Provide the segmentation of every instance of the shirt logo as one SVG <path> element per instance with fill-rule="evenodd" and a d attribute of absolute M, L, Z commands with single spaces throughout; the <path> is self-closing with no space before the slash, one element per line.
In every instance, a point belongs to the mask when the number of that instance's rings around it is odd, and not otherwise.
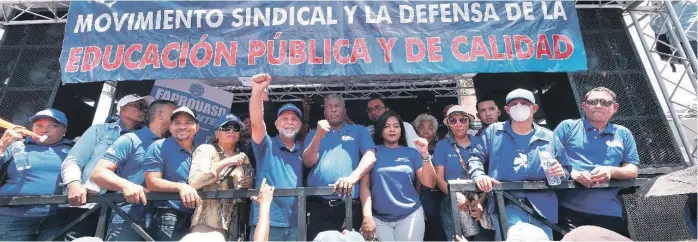
<path fill-rule="evenodd" d="M 528 164 L 527 155 L 525 154 L 519 153 L 519 157 L 516 157 L 514 160 L 514 172 L 518 172 L 522 167 L 528 168 Z"/>
<path fill-rule="evenodd" d="M 354 138 L 350 136 L 348 136 L 344 135 L 346 136 L 341 136 L 342 141 L 349 141 L 354 140 Z"/>
<path fill-rule="evenodd" d="M 192 95 L 193 96 L 198 98 L 199 97 L 203 96 L 205 90 L 203 86 L 197 83 L 190 85 L 189 90 Z"/>
<path fill-rule="evenodd" d="M 450 158 L 454 157 L 458 157 L 457 154 L 451 153 L 452 154 L 448 154 L 449 159 Z"/>
<path fill-rule="evenodd" d="M 394 161 L 397 162 L 409 162 L 409 158 L 405 157 L 399 157 Z"/>
<path fill-rule="evenodd" d="M 621 141 L 617 139 L 616 140 L 610 141 L 608 141 L 606 142 L 607 146 L 612 147 L 610 148 L 616 147 L 623 148 L 623 145 Z"/>

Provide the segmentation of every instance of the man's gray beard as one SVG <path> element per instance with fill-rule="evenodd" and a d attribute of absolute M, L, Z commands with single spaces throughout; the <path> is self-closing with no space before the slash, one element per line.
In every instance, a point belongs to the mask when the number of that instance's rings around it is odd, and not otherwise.
<path fill-rule="evenodd" d="M 280 130 L 279 133 L 282 137 L 290 139 L 294 139 L 297 134 L 298 134 L 299 130 L 299 129 L 296 130 L 290 133 L 284 130 Z"/>

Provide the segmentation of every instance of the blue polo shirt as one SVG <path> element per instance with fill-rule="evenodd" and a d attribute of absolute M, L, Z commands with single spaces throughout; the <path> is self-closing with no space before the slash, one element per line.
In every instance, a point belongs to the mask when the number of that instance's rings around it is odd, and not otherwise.
<path fill-rule="evenodd" d="M 539 148 L 549 149 L 567 172 L 566 176 L 571 168 L 564 149 L 552 131 L 534 124 L 534 128 L 528 139 L 528 144 L 517 146 L 517 141 L 521 142 L 527 135 L 519 135 L 512 130 L 510 121 L 491 124 L 485 131 L 482 137 L 482 145 L 478 145 L 472 152 L 472 156 L 469 162 L 471 177 L 476 180 L 480 175 L 485 175 L 484 164 L 489 161 L 489 170 L 486 175 L 503 182 L 514 181 L 547 181 L 544 168 L 540 165 Z M 519 198 L 527 198 L 538 213 L 552 222 L 557 224 L 558 218 L 558 199 L 555 191 L 527 191 L 525 192 L 512 192 L 513 195 Z M 490 199 L 489 213 L 494 213 L 494 199 Z"/>
<path fill-rule="evenodd" d="M 561 142 L 569 157 L 573 170 L 590 172 L 598 166 L 606 166 L 619 167 L 624 163 L 639 164 L 639 156 L 634 138 L 630 130 L 622 126 L 609 123 L 604 131 L 600 132 L 585 119 L 567 120 L 560 123 L 555 130 L 555 134 Z M 565 207 L 577 211 L 591 214 L 622 217 L 622 205 L 617 196 L 619 188 L 605 188 L 603 189 L 583 189 L 565 191 L 562 204 Z"/>
<path fill-rule="evenodd" d="M 177 143 L 173 137 L 162 139 L 156 141 L 150 146 L 146 152 L 143 167 L 144 172 L 161 172 L 163 179 L 173 182 L 183 183 L 187 184 L 192 160 L 192 154 Z M 183 212 L 193 213 L 193 209 L 186 208 L 180 200 L 171 200 L 166 203 L 171 207 Z"/>
<path fill-rule="evenodd" d="M 371 183 L 370 189 L 371 191 L 373 215 L 382 221 L 387 222 L 396 222 L 408 216 L 421 207 L 419 196 L 415 188 L 416 172 L 422 168 L 422 161 L 420 153 L 415 149 L 410 147 L 400 146 L 396 148 L 389 148 L 379 144 L 376 148 L 376 156 L 377 160 L 370 173 Z"/>
<path fill-rule="evenodd" d="M 433 161 L 434 166 L 440 166 L 444 167 L 444 176 L 445 180 L 468 179 L 468 175 L 466 171 L 460 163 L 459 157 L 454 147 L 455 141 L 452 136 L 438 142 L 434 150 Z M 466 166 L 468 165 L 468 161 L 471 156 L 471 150 L 479 145 L 482 146 L 482 141 L 480 137 L 471 135 L 468 135 L 470 140 L 470 145 L 466 147 L 457 146 L 460 153 Z"/>
<path fill-rule="evenodd" d="M 32 167 L 20 173 L 17 170 L 13 160 L 8 166 L 5 182 L 0 188 L 0 196 L 26 196 L 49 195 L 58 195 L 62 192 L 59 186 L 60 180 L 61 163 L 65 159 L 71 148 L 73 143 L 71 140 L 63 139 L 55 144 L 46 146 L 35 143 L 31 138 L 26 138 L 24 142 L 28 160 Z M 39 205 L 37 206 L 24 206 L 0 207 L 0 214 L 9 216 L 24 217 L 41 217 L 49 215 L 49 210 L 55 209 L 56 205 Z M 11 149 L 17 144 L 13 143 L 6 151 L 4 155 L 0 160 L 0 165 L 8 161 L 13 154 Z"/>
<path fill-rule="evenodd" d="M 331 184 L 333 184 L 340 178 L 348 176 L 357 168 L 362 154 L 371 149 L 375 149 L 375 145 L 367 129 L 363 126 L 344 123 L 340 130 L 330 130 L 322 139 L 319 146 L 319 159 L 314 167 L 312 167 L 307 179 L 309 187 L 327 187 Z M 304 144 L 307 148 L 315 135 L 316 130 L 313 130 L 306 136 Z M 353 198 L 358 200 L 359 196 L 358 188 L 359 183 L 358 181 L 352 191 Z M 323 199 L 339 199 L 339 196 L 324 196 Z"/>
<path fill-rule="evenodd" d="M 266 134 L 260 144 L 250 141 L 252 149 L 257 160 L 256 179 L 256 188 L 259 188 L 263 179 L 266 178 L 267 184 L 279 188 L 295 188 L 302 186 L 303 170 L 302 154 L 304 150 L 300 142 L 296 142 L 293 150 L 289 150 L 278 136 L 273 138 Z M 294 197 L 274 197 L 270 209 L 270 225 L 276 227 L 297 227 L 297 202 Z M 258 215 L 258 205 L 253 203 L 251 220 L 253 225 L 257 225 Z"/>

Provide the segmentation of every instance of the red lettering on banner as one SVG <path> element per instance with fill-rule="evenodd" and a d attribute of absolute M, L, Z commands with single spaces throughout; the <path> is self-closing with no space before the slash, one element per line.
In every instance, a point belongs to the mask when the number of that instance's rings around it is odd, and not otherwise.
<path fill-rule="evenodd" d="M 305 42 L 301 40 L 290 40 L 289 43 L 290 53 L 289 60 L 289 64 L 292 65 L 296 65 L 304 63 L 307 59 L 307 56 L 305 50 Z"/>
<path fill-rule="evenodd" d="M 554 55 L 556 60 L 563 60 L 569 58 L 572 54 L 574 50 L 574 43 L 566 36 L 565 35 L 553 34 L 553 43 L 555 50 Z M 561 47 L 562 49 L 561 43 L 565 43 L 565 51 L 561 53 Z"/>
<path fill-rule="evenodd" d="M 308 60 L 309 64 L 322 64 L 322 57 L 318 56 L 316 56 L 316 40 L 312 39 L 308 41 L 309 43 L 308 50 L 309 52 L 308 57 L 309 55 Z"/>
<path fill-rule="evenodd" d="M 132 45 L 126 49 L 124 59 L 124 64 L 126 68 L 130 70 L 134 70 L 138 68 L 140 60 L 136 62 L 132 62 L 132 56 L 134 52 L 137 52 L 141 53 L 142 51 L 142 45 L 140 44 L 134 44 Z"/>
<path fill-rule="evenodd" d="M 366 63 L 372 63 L 372 59 L 369 52 L 367 49 L 366 43 L 364 38 L 357 38 L 352 49 L 351 60 L 352 64 L 357 62 L 357 60 L 362 59 Z"/>
<path fill-rule="evenodd" d="M 420 62 L 424 59 L 426 54 L 425 52 L 425 48 L 424 44 L 422 40 L 417 38 L 406 38 L 406 43 L 405 47 L 406 47 L 407 62 L 410 63 L 416 62 Z M 414 50 L 415 45 L 417 48 L 417 52 L 415 55 Z"/>
<path fill-rule="evenodd" d="M 161 56 L 162 63 L 165 68 L 172 69 L 177 67 L 177 61 L 175 60 L 170 60 L 169 57 L 170 53 L 174 50 L 180 49 L 179 48 L 179 43 L 173 42 L 171 42 L 164 47 L 162 51 Z"/>
<path fill-rule="evenodd" d="M 333 48 L 333 55 L 335 60 L 338 64 L 345 65 L 349 63 L 351 59 L 351 56 L 343 56 L 341 52 L 341 48 L 344 47 L 349 47 L 349 40 L 347 39 L 339 39 L 334 43 Z"/>
<path fill-rule="evenodd" d="M 255 65 L 256 63 L 256 58 L 261 57 L 266 53 L 265 46 L 264 42 L 263 42 L 259 40 L 250 40 L 249 42 L 248 57 L 248 65 Z"/>
<path fill-rule="evenodd" d="M 515 50 L 517 59 L 522 60 L 530 59 L 534 54 L 534 48 L 532 39 L 530 37 L 523 35 L 514 35 L 515 46 Z M 526 46 L 526 51 L 523 50 L 522 41 Z"/>
<path fill-rule="evenodd" d="M 160 63 L 158 51 L 159 49 L 158 45 L 154 43 L 150 43 L 147 47 L 140 63 L 138 67 L 139 69 L 143 69 L 148 65 L 152 65 L 154 69 L 159 69 L 160 67 Z"/>
<path fill-rule="evenodd" d="M 268 54 L 267 55 L 267 60 L 268 64 L 275 65 L 280 65 L 284 63 L 286 59 L 287 55 L 287 41 L 285 40 L 280 40 L 278 57 L 274 57 L 274 40 L 268 40 L 267 43 Z"/>
<path fill-rule="evenodd" d="M 488 38 L 489 43 L 492 54 L 492 59 L 495 60 L 505 60 L 505 57 L 503 53 L 499 52 L 498 46 L 497 45 L 497 41 L 495 37 L 496 36 L 490 35 Z"/>
<path fill-rule="evenodd" d="M 492 59 L 482 36 L 473 36 L 473 41 L 471 51 L 471 60 L 477 60 L 478 57 L 483 57 L 486 61 Z"/>
<path fill-rule="evenodd" d="M 189 48 L 190 43 L 188 42 L 183 42 L 181 48 L 179 58 L 179 67 L 182 68 L 186 67 L 187 59 Z"/>
<path fill-rule="evenodd" d="M 427 54 L 429 62 L 442 62 L 443 60 L 443 56 L 439 53 L 443 50 L 441 50 L 440 41 L 440 37 L 427 37 L 427 50 L 428 54 Z"/>
<path fill-rule="evenodd" d="M 78 62 L 80 61 L 80 56 L 83 51 L 83 47 L 75 47 L 70 49 L 67 62 L 66 65 L 66 72 L 71 73 L 77 72 L 79 70 L 79 66 Z"/>
<path fill-rule="evenodd" d="M 228 65 L 229 66 L 236 66 L 237 41 L 230 41 L 230 49 L 227 49 L 225 43 L 221 41 L 217 41 L 215 45 L 214 66 L 219 67 L 222 65 L 222 60 L 224 57 Z"/>
<path fill-rule="evenodd" d="M 505 35 L 504 38 L 504 42 L 506 57 L 507 60 L 513 60 L 513 47 L 511 42 L 512 40 L 510 35 Z"/>
<path fill-rule="evenodd" d="M 380 46 L 383 50 L 384 56 L 384 60 L 387 64 L 392 62 L 392 49 L 393 49 L 396 42 L 397 38 L 391 38 L 386 41 L 385 38 L 378 38 L 377 40 Z"/>
<path fill-rule="evenodd" d="M 325 39 L 323 40 L 324 44 L 324 54 L 323 52 L 324 59 L 324 63 L 327 64 L 331 64 L 332 62 L 332 48 L 331 39 Z"/>
<path fill-rule="evenodd" d="M 108 44 L 105 48 L 103 56 L 102 66 L 105 71 L 112 71 L 117 69 L 122 65 L 123 61 L 124 53 L 125 49 L 125 45 L 118 45 L 116 50 L 115 53 L 114 61 L 110 63 L 110 59 L 113 46 Z"/>
<path fill-rule="evenodd" d="M 205 41 L 208 35 L 204 34 L 201 38 L 199 42 L 193 45 L 190 53 L 189 54 L 189 58 L 193 66 L 199 68 L 208 65 L 212 59 L 213 51 L 211 44 Z M 199 59 L 198 51 L 202 49 L 204 50 L 204 57 Z"/>
<path fill-rule="evenodd" d="M 82 59 L 82 63 L 81 67 L 80 72 L 89 72 L 93 70 L 95 68 L 100 65 L 100 62 L 102 57 L 102 53 L 100 48 L 96 46 L 88 46 L 85 48 L 85 52 Z"/>
<path fill-rule="evenodd" d="M 542 56 L 545 55 L 547 56 L 549 60 L 553 58 L 550 48 L 549 42 L 547 38 L 547 35 L 543 34 L 539 34 L 537 44 L 536 59 L 542 59 Z"/>
<path fill-rule="evenodd" d="M 457 36 L 452 40 L 451 47 L 451 51 L 455 58 L 461 62 L 470 61 L 470 52 L 462 53 L 459 51 L 459 47 L 461 44 L 466 45 L 468 45 L 468 39 L 464 36 Z"/>

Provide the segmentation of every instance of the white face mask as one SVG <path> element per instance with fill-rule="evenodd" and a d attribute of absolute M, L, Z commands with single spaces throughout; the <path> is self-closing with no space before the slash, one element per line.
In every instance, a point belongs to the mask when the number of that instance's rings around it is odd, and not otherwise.
<path fill-rule="evenodd" d="M 510 115 L 513 120 L 516 121 L 520 122 L 525 121 L 530 117 L 531 113 L 531 108 L 520 103 L 510 108 Z"/>

